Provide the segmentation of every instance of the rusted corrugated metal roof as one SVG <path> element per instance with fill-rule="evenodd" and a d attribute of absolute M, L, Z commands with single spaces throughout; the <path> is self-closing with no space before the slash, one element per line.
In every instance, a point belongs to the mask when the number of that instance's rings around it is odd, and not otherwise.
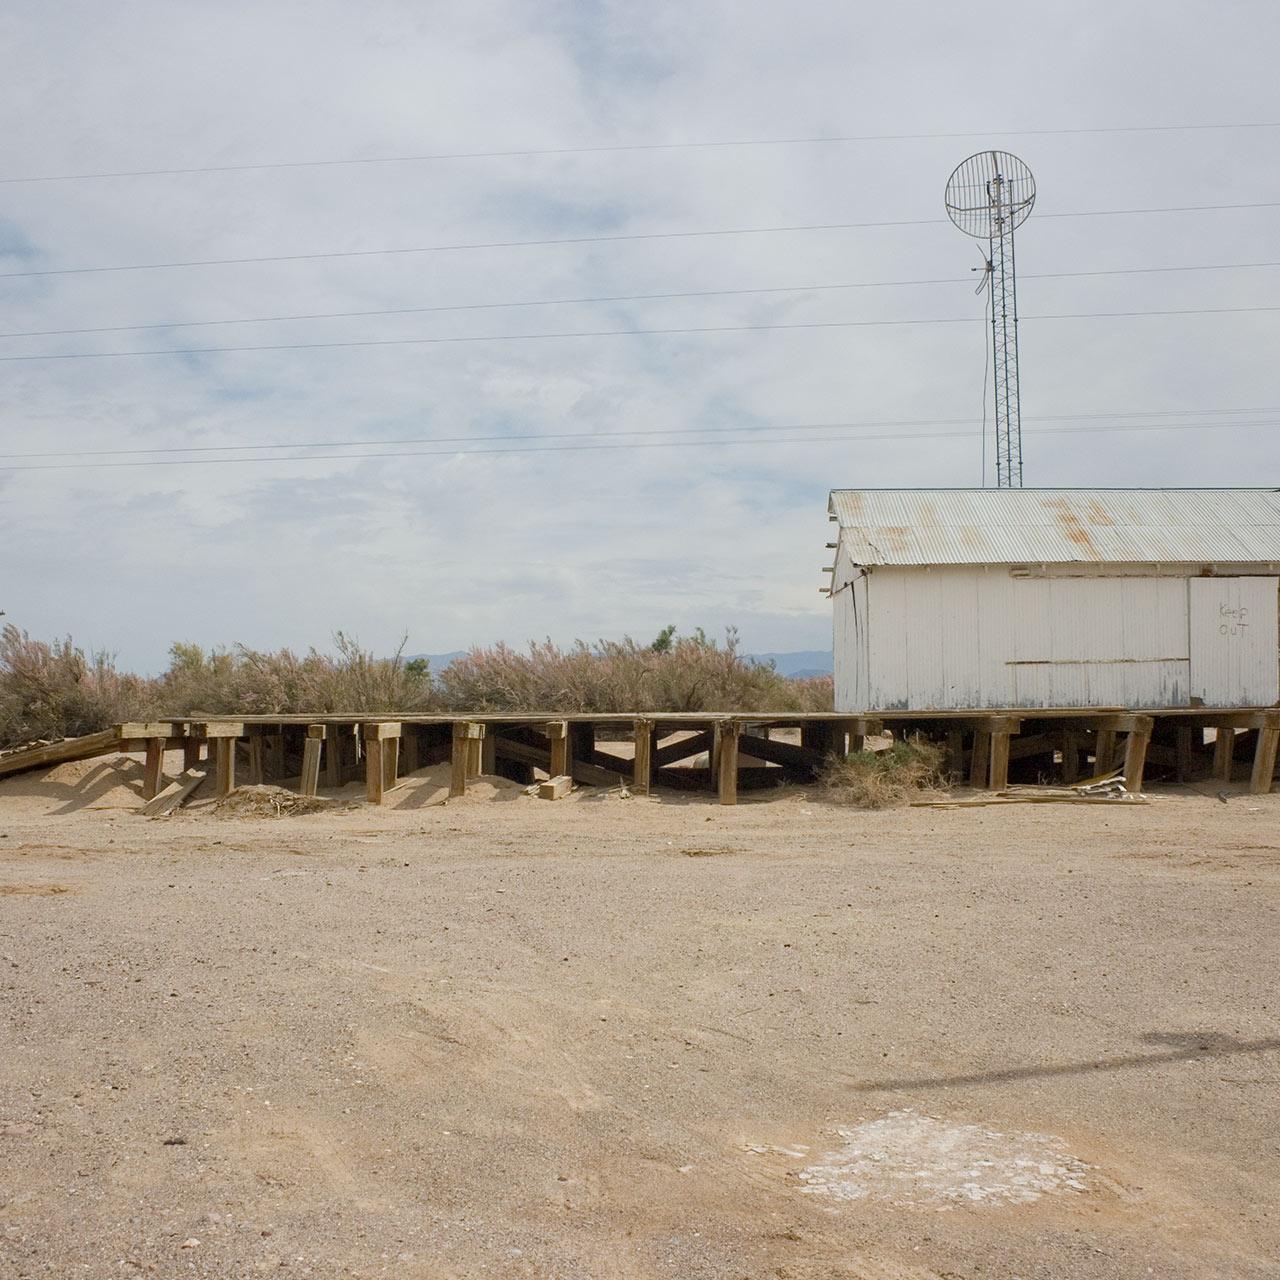
<path fill-rule="evenodd" d="M 977 564 L 1152 563 L 1280 563 L 1280 491 L 1273 489 L 981 489 L 859 490 L 832 490 L 828 509 L 838 520 L 841 539 L 855 564 L 912 566 Z"/>

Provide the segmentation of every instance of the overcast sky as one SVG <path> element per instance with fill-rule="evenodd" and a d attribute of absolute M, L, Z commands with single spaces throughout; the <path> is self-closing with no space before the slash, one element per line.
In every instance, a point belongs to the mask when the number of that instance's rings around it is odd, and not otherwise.
<path fill-rule="evenodd" d="M 819 648 L 830 643 L 829 605 L 821 596 L 828 488 L 980 484 L 985 328 L 973 273 L 979 248 L 943 218 L 941 188 L 960 159 L 989 145 L 1017 152 L 1036 172 L 1040 201 L 1018 238 L 1027 485 L 1240 485 L 1277 483 L 1279 312 L 1035 320 L 1039 314 L 1280 306 L 1280 267 L 1043 279 L 1049 273 L 1280 262 L 1277 208 L 1065 218 L 1077 212 L 1280 201 L 1279 128 L 1131 133 L 1034 131 L 1280 121 L 1274 67 L 1280 12 L 1274 1 L 894 4 L 740 0 L 351 3 L 24 3 L 0 4 L 5 178 L 448 153 L 863 135 L 965 133 L 968 137 L 477 158 L 0 185 L 3 333 L 705 291 L 792 291 L 3 338 L 3 356 L 471 336 L 953 318 L 967 322 L 3 362 L 0 377 L 4 454 L 0 488 L 5 554 L 0 609 L 36 636 L 67 634 L 145 671 L 162 668 L 171 641 L 324 648 L 338 627 L 385 652 L 407 631 L 411 653 L 549 636 L 559 641 L 737 624 L 748 650 Z M 75 268 L 535 240 L 881 221 L 916 225 L 478 249 L 127 271 L 13 276 Z M 564 450 L 566 433 L 625 448 Z M 158 462 L 183 464 L 66 469 L 66 462 Z M 1195 422 L 1195 429 L 1099 431 L 1105 427 Z M 814 292 L 800 286 L 944 281 Z M 320 453 L 400 456 L 270 461 Z"/>

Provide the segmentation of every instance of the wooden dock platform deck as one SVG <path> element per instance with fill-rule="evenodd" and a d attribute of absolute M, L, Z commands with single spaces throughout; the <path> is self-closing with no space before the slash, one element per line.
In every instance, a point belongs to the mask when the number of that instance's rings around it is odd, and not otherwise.
<path fill-rule="evenodd" d="M 165 787 L 164 752 L 181 747 L 185 770 L 212 759 L 217 796 L 229 795 L 240 780 L 252 784 L 295 780 L 304 796 L 364 778 L 368 802 L 380 805 L 402 777 L 428 765 L 451 762 L 450 795 L 463 795 L 470 781 L 488 773 L 529 785 L 539 773 L 600 787 L 626 786 L 639 795 L 660 787 L 715 794 L 723 805 L 736 803 L 739 791 L 813 780 L 828 757 L 862 750 L 867 738 L 888 732 L 898 739 L 917 735 L 944 746 L 948 774 L 979 788 L 1003 789 L 1012 780 L 1056 779 L 1066 784 L 1122 767 L 1127 790 L 1141 792 L 1148 765 L 1176 782 L 1206 777 L 1226 783 L 1247 767 L 1252 792 L 1271 791 L 1280 745 L 1280 708 L 1084 708 L 881 712 L 870 714 L 764 712 L 516 713 L 335 713 L 226 716 L 209 713 L 120 724 L 102 733 L 0 755 L 0 776 L 110 752 L 145 752 L 144 795 L 149 800 Z"/>

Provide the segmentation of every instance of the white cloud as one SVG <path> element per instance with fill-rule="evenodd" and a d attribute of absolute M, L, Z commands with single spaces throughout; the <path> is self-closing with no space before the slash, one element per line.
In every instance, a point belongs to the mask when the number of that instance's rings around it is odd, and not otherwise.
<path fill-rule="evenodd" d="M 998 5 L 510 4 L 76 4 L 11 11 L 0 23 L 0 102 L 15 121 L 6 172 L 20 174 L 673 140 L 1268 119 L 1272 6 L 1168 5 L 1153 26 L 1147 4 Z M 381 648 L 408 629 L 413 649 L 441 651 L 478 641 L 740 624 L 750 648 L 816 647 L 829 632 L 819 585 L 827 489 L 834 485 L 974 483 L 979 468 L 975 441 L 918 439 L 904 426 L 901 439 L 342 461 L 0 472 L 2 529 L 12 553 L 0 607 L 37 634 L 69 632 L 154 668 L 172 639 L 307 646 L 342 626 Z M 1271 305 L 1276 270 L 1038 281 L 1040 272 L 1274 259 L 1274 210 L 1058 220 L 1070 210 L 1280 200 L 1270 131 L 969 139 L 516 158 L 6 186 L 0 271 L 602 234 L 941 216 L 940 189 L 953 165 L 988 141 L 1019 151 L 1037 170 L 1042 201 L 1019 239 L 1023 313 Z M 4 453 L 252 444 L 390 439 L 970 418 L 981 412 L 982 328 L 976 325 L 833 329 L 4 364 L 0 384 Z M 476 311 L 3 340 L 1 354 L 981 314 L 967 277 L 975 248 L 942 221 L 928 226 L 373 257 L 10 280 L 3 331 L 792 284 L 958 277 L 956 285 Z M 1274 429 L 1046 435 L 1046 414 L 1273 405 L 1274 315 L 1025 322 L 1022 338 L 1028 484 L 1250 484 L 1275 477 Z"/>

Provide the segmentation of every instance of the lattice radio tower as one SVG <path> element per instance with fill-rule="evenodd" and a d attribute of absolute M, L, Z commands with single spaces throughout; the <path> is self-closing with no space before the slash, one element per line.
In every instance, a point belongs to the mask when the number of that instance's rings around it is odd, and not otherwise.
<path fill-rule="evenodd" d="M 1017 157 L 1002 151 L 984 151 L 968 157 L 954 170 L 945 189 L 945 202 L 949 217 L 962 232 L 988 243 L 983 285 L 989 286 L 993 382 L 995 409 L 996 474 L 998 487 L 1021 487 L 1023 474 L 1020 411 L 1014 230 L 1028 217 L 1036 199 L 1035 181 L 1028 167 Z"/>

